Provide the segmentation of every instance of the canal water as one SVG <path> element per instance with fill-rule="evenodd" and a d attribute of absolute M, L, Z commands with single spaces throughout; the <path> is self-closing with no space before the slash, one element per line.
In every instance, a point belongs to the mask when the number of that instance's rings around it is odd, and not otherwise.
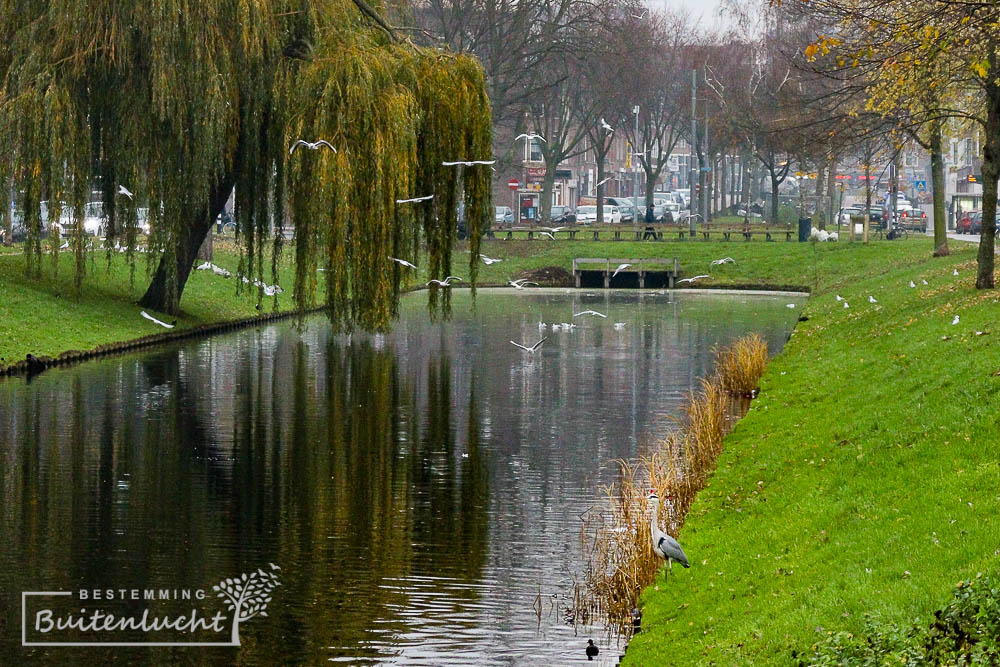
<path fill-rule="evenodd" d="M 599 664 L 616 664 L 620 649 L 598 627 L 573 625 L 563 617 L 577 583 L 582 584 L 581 516 L 618 474 L 614 459 L 629 458 L 667 431 L 686 395 L 712 368 L 712 348 L 754 331 L 777 353 L 793 327 L 804 296 L 557 290 L 480 290 L 474 308 L 467 292 L 455 291 L 451 320 L 431 321 L 421 294 L 403 299 L 400 320 L 390 335 L 335 335 L 322 316 L 300 326 L 287 322 L 178 344 L 0 383 L 0 664 L 234 664 L 564 665 L 584 661 L 588 637 L 602 648 Z M 47 608 L 58 618 L 102 608 L 112 614 L 228 612 L 212 586 L 243 573 L 277 583 L 257 615 L 239 624 L 239 647 L 22 646 L 22 629 L 28 642 L 175 641 L 178 632 L 47 630 L 36 614 Z M 181 641 L 229 641 L 229 622 L 223 634 L 202 630 Z M 548 337 L 533 355 L 508 342 L 529 345 Z M 71 596 L 24 596 L 25 592 L 61 592 Z M 591 308 L 608 316 L 572 315 Z M 577 324 L 571 330 L 538 324 Z"/>

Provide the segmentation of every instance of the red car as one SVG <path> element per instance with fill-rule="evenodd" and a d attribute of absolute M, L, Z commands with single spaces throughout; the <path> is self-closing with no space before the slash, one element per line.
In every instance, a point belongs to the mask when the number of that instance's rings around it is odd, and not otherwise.
<path fill-rule="evenodd" d="M 955 230 L 957 233 L 968 234 L 973 233 L 973 229 L 977 218 L 981 220 L 982 211 L 967 211 L 962 213 L 961 217 L 957 221 Z"/>

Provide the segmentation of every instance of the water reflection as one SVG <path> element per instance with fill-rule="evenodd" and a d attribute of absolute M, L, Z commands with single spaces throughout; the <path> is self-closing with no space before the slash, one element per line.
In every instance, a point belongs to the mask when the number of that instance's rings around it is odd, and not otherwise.
<path fill-rule="evenodd" d="M 616 470 L 610 460 L 634 455 L 641 440 L 661 433 L 685 394 L 711 366 L 710 347 L 758 330 L 776 351 L 795 319 L 785 297 L 543 292 L 513 296 L 485 292 L 473 312 L 463 294 L 455 294 L 452 322 L 430 323 L 419 300 L 404 300 L 399 326 L 388 336 L 335 336 L 322 320 L 311 320 L 304 329 L 277 325 L 42 374 L 30 386 L 19 380 L 0 382 L 0 593 L 4 617 L 0 663 L 25 659 L 58 664 L 85 658 L 128 663 L 277 663 L 558 664 L 582 658 L 587 636 L 563 622 L 561 611 L 579 578 L 578 517 Z M 243 625 L 240 649 L 25 649 L 20 646 L 20 591 L 113 587 L 209 587 L 219 579 L 272 563 L 280 565 L 282 584 L 267 616 Z M 589 307 L 608 313 L 608 320 L 577 320 L 575 330 L 544 330 Z M 528 356 L 506 341 L 534 342 L 543 334 L 550 338 L 537 354 Z M 616 652 L 607 646 L 602 654 L 613 665 Z M 541 621 L 531 604 L 541 599 Z"/>

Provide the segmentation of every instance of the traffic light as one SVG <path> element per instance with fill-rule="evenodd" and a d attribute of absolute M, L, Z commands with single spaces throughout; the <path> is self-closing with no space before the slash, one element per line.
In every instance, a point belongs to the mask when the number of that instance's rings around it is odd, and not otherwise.
<path fill-rule="evenodd" d="M 970 183 L 979 183 L 980 179 L 979 175 L 973 174 L 969 174 L 967 177 L 967 181 Z"/>

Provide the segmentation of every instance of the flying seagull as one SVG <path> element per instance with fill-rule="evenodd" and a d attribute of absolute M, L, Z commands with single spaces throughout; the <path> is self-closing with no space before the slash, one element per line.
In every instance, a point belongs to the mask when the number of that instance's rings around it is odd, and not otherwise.
<path fill-rule="evenodd" d="M 427 196 L 419 197 L 408 199 L 400 199 L 394 200 L 398 204 L 409 203 L 413 203 L 425 201 L 432 199 L 435 196 L 432 194 Z"/>
<path fill-rule="evenodd" d="M 592 310 L 587 310 L 574 314 L 573 317 L 576 317 L 584 315 L 590 315 L 597 316 L 602 318 L 606 318 L 607 316 L 599 312 Z"/>
<path fill-rule="evenodd" d="M 143 311 L 141 311 L 141 315 L 148 320 L 165 328 L 173 328 L 175 324 L 168 324 L 164 322 L 159 320 Z"/>
<path fill-rule="evenodd" d="M 530 353 L 534 353 L 548 337 L 544 337 L 536 343 L 530 347 L 525 346 L 511 340 L 510 343 L 523 350 Z"/>
<path fill-rule="evenodd" d="M 703 275 L 699 275 L 689 278 L 682 279 L 676 282 L 679 284 L 682 283 L 692 283 L 698 280 L 711 277 L 710 275 L 704 274 Z"/>
<path fill-rule="evenodd" d="M 602 180 L 597 183 L 595 187 L 597 187 L 613 179 L 615 177 L 613 176 L 609 176 Z"/>
<path fill-rule="evenodd" d="M 433 283 L 443 287 L 447 287 L 450 286 L 450 281 L 454 280 L 457 281 L 462 281 L 461 277 L 453 276 L 448 275 L 444 280 L 433 279 L 426 283 L 426 287 Z"/>
<path fill-rule="evenodd" d="M 276 565 L 273 563 L 269 563 L 270 566 L 272 570 L 279 570 L 281 569 L 280 566 Z"/>
<path fill-rule="evenodd" d="M 648 14 L 648 8 L 645 8 L 642 13 L 638 15 L 634 14 L 630 15 L 634 18 L 641 20 L 645 19 L 647 14 Z"/>
<path fill-rule="evenodd" d="M 628 263 L 623 263 L 618 265 L 618 266 L 614 272 L 611 277 L 614 278 L 618 273 L 632 265 Z"/>
<path fill-rule="evenodd" d="M 545 231 L 540 231 L 541 232 L 538 232 L 539 236 L 546 236 L 552 240 L 556 240 L 553 234 L 549 232 Z"/>
<path fill-rule="evenodd" d="M 134 197 L 133 193 L 128 190 L 124 185 L 120 185 L 118 190 L 118 194 L 126 196 L 130 199 L 133 199 Z"/>
<path fill-rule="evenodd" d="M 657 520 L 659 500 L 655 490 L 650 490 L 648 497 L 648 502 L 652 512 L 650 524 L 650 534 L 654 553 L 660 558 L 666 560 L 668 567 L 668 571 L 672 572 L 672 561 L 676 561 L 685 568 L 689 568 L 690 564 L 679 543 L 673 538 L 660 530 Z"/>
<path fill-rule="evenodd" d="M 626 322 L 615 322 L 613 326 L 615 330 L 623 330 L 625 327 Z"/>
<path fill-rule="evenodd" d="M 299 138 L 291 147 L 289 153 L 292 154 L 297 147 L 301 145 L 311 150 L 318 150 L 321 146 L 325 146 L 335 153 L 337 152 L 336 148 L 327 141 L 325 140 L 319 140 L 315 142 L 308 142 Z"/>
<path fill-rule="evenodd" d="M 502 261 L 502 259 L 500 259 L 490 258 L 484 255 L 481 255 L 480 258 L 486 265 L 490 265 L 490 264 Z"/>
<path fill-rule="evenodd" d="M 442 166 L 454 166 L 461 165 L 465 166 L 482 165 L 493 165 L 497 160 L 473 160 L 471 161 L 446 161 L 442 162 Z"/>
<path fill-rule="evenodd" d="M 411 263 L 405 260 L 389 256 L 388 259 L 389 259 L 402 265 L 413 269 L 417 269 L 418 267 Z"/>
<path fill-rule="evenodd" d="M 737 264 L 737 262 L 732 258 L 727 256 L 727 257 L 721 259 L 713 260 L 710 265 L 721 265 L 730 263 Z"/>
<path fill-rule="evenodd" d="M 528 139 L 537 139 L 545 143 L 545 139 L 540 135 L 533 133 L 523 133 L 515 137 L 515 141 L 519 140 L 523 138 Z"/>
<path fill-rule="evenodd" d="M 614 132 L 614 128 L 607 123 L 603 117 L 600 120 L 601 127 L 610 134 Z"/>
<path fill-rule="evenodd" d="M 509 281 L 508 284 L 518 289 L 523 289 L 527 285 L 533 285 L 537 286 L 539 283 L 529 281 L 526 279 L 517 279 L 519 280 Z"/>

